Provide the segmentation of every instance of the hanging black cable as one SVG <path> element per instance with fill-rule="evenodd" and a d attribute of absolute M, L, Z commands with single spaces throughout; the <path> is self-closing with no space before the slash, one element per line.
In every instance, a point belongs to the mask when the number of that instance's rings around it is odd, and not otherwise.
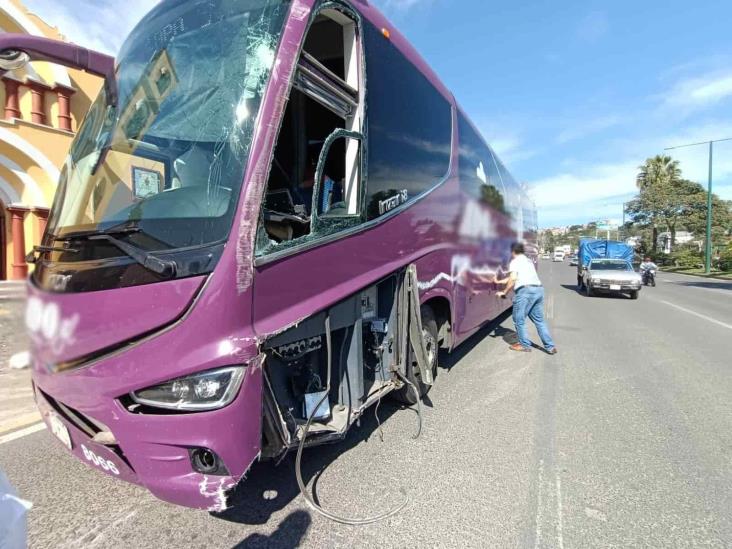
<path fill-rule="evenodd" d="M 331 364 L 332 356 L 330 322 L 330 318 L 327 314 L 325 321 L 326 348 L 327 362 L 327 390 L 310 414 L 303 430 L 297 452 L 295 466 L 296 479 L 301 493 L 308 505 L 316 512 L 329 519 L 339 523 L 351 525 L 365 525 L 380 521 L 395 515 L 405 507 L 409 501 L 406 495 L 404 501 L 393 509 L 385 513 L 365 518 L 351 518 L 339 516 L 324 509 L 316 503 L 308 492 L 302 478 L 301 465 L 302 453 L 309 430 L 317 411 L 323 403 L 329 396 L 331 381 Z M 419 394 L 415 386 L 409 381 L 401 378 L 415 390 L 419 402 Z M 420 419 L 419 430 L 415 438 L 421 431 L 421 404 L 419 404 L 418 413 Z"/>

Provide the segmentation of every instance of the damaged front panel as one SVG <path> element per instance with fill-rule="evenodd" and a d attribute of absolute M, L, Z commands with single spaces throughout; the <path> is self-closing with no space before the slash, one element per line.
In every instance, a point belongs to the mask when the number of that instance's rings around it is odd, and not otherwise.
<path fill-rule="evenodd" d="M 268 339 L 263 346 L 267 357 L 265 369 L 265 413 L 266 439 L 263 445 L 264 457 L 271 457 L 295 446 L 299 439 L 300 430 L 311 414 L 315 413 L 316 421 L 310 431 L 313 441 L 340 438 L 357 418 L 372 394 L 386 392 L 394 386 L 391 377 L 393 343 L 396 338 L 396 326 L 390 323 L 396 306 L 395 277 L 391 277 L 378 284 L 302 321 L 298 325 Z M 327 315 L 330 320 L 330 336 L 331 352 L 328 353 L 325 329 Z M 314 406 L 329 386 L 330 390 L 327 398 L 316 411 Z M 327 357 L 331 354 L 331 380 L 327 379 Z"/>
<path fill-rule="evenodd" d="M 308 433 L 308 446 L 341 438 L 367 407 L 402 384 L 396 373 L 405 375 L 409 344 L 418 351 L 413 354 L 427 373 L 423 378 L 431 380 L 420 333 L 418 292 L 415 283 L 416 269 L 412 266 L 377 283 L 269 338 L 263 343 L 263 351 L 266 356 L 264 371 L 265 376 L 263 457 L 272 458 L 296 447 L 300 440 L 302 428 L 313 413 L 315 420 Z M 329 394 L 316 411 L 313 404 L 319 401 L 329 386 Z M 327 348 L 328 340 L 325 331 L 328 324 L 330 328 L 330 354 Z M 328 370 L 327 356 L 331 357 L 330 380 L 326 379 Z"/>

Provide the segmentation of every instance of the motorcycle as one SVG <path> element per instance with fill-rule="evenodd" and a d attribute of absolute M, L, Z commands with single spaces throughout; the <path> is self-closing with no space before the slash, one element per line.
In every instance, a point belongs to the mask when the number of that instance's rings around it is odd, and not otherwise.
<path fill-rule="evenodd" d="M 641 272 L 643 285 L 648 286 L 649 284 L 655 288 L 656 283 L 655 281 L 656 269 L 645 269 Z"/>

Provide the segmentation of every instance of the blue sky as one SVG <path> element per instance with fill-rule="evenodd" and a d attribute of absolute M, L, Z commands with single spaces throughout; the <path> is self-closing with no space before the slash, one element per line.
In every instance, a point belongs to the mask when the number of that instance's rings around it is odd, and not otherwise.
<path fill-rule="evenodd" d="M 529 185 L 538 207 L 541 227 L 622 217 L 622 203 L 634 195 L 636 170 L 646 157 L 662 152 L 664 147 L 732 136 L 732 41 L 728 40 L 732 3 L 727 0 L 686 1 L 566 0 L 559 2 L 511 2 L 488 0 L 374 0 L 431 64 L 516 177 Z M 24 0 L 28 6 L 79 44 L 114 53 L 131 27 L 151 7 L 151 0 L 126 0 L 120 12 L 120 3 L 107 0 Z M 732 141 L 715 145 L 714 173 L 715 193 L 732 200 Z M 685 177 L 707 183 L 707 148 L 700 146 L 670 152 L 680 161 Z"/>

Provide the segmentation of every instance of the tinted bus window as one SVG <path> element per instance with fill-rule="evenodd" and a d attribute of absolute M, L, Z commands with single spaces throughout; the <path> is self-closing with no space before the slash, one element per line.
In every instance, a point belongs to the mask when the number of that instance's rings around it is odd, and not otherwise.
<path fill-rule="evenodd" d="M 364 31 L 367 69 L 368 175 L 366 198 L 367 219 L 373 219 L 404 202 L 411 200 L 438 184 L 445 177 L 449 168 L 451 143 L 451 105 L 413 65 L 373 25 L 365 24 Z"/>
<path fill-rule="evenodd" d="M 506 212 L 505 193 L 499 173 L 491 152 L 480 136 L 465 117 L 460 112 L 458 115 L 459 167 L 460 184 L 463 191 L 473 198 L 501 212 Z"/>

